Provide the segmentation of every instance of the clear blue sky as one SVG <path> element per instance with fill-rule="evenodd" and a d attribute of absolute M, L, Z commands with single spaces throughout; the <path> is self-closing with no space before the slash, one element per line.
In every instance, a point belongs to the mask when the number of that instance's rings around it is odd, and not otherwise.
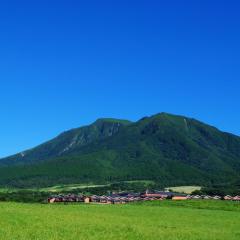
<path fill-rule="evenodd" d="M 224 130 L 240 135 L 240 5 L 239 1 L 202 1 L 150 1 L 130 1 L 73 1 L 69 0 L 61 1 L 10 1 L 0 1 L 0 153 L 0 157 L 15 153 L 36 145 L 53 137 L 64 130 L 90 123 L 100 117 L 112 117 L 136 120 L 144 116 L 154 114 L 162 111 L 194 117 Z"/>

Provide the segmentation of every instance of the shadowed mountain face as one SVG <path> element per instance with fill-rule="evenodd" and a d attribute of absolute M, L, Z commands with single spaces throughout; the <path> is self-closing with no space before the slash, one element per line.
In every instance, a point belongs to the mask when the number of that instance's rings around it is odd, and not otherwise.
<path fill-rule="evenodd" d="M 153 180 L 164 185 L 181 184 L 194 184 L 205 185 L 213 183 L 227 183 L 239 179 L 240 167 L 240 138 L 231 134 L 222 132 L 215 128 L 195 120 L 184 117 L 163 113 L 150 117 L 146 117 L 134 123 L 127 121 L 111 119 L 100 119 L 91 125 L 63 133 L 56 138 L 31 150 L 0 160 L 0 184 L 4 185 L 25 186 L 44 186 L 62 183 L 89 182 L 106 182 L 130 180 Z"/>

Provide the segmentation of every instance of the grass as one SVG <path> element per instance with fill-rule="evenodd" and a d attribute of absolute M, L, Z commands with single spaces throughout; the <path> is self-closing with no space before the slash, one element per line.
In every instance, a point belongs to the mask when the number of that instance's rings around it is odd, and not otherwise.
<path fill-rule="evenodd" d="M 51 192 L 58 192 L 76 190 L 76 189 L 93 188 L 106 187 L 111 185 L 110 183 L 108 184 L 104 184 L 98 185 L 100 184 L 88 183 L 90 184 L 85 183 L 81 184 L 81 183 L 79 184 L 74 184 L 58 185 L 44 188 L 38 189 L 36 189 L 40 191 Z M 132 181 L 124 181 L 121 183 L 130 184 L 134 184 L 134 183 L 138 184 L 142 184 L 142 185 L 147 187 L 152 184 L 154 184 L 154 181 L 146 180 L 136 180 Z M 33 190 L 35 189 L 30 189 Z"/>
<path fill-rule="evenodd" d="M 199 186 L 180 186 L 178 187 L 170 187 L 166 188 L 169 189 L 175 192 L 190 194 L 195 191 L 197 190 L 201 190 L 201 187 Z"/>
<path fill-rule="evenodd" d="M 18 188 L 0 188 L 0 193 L 13 192 L 17 192 L 23 190 L 34 191 L 58 193 L 61 192 L 69 191 L 78 189 L 91 188 L 106 187 L 111 185 L 109 184 L 101 184 L 103 185 L 90 183 L 89 184 L 85 183 L 84 184 L 78 183 L 80 184 L 68 184 L 56 185 L 48 187 L 40 188 L 22 188 L 24 189 Z"/>
<path fill-rule="evenodd" d="M 19 191 L 19 189 L 13 188 L 0 188 L 0 193 L 9 193 L 10 192 Z"/>
<path fill-rule="evenodd" d="M 94 188 L 107 187 L 112 185 L 110 184 L 103 184 L 85 183 L 78 183 L 74 184 L 68 184 L 56 185 L 48 187 L 40 188 L 25 188 L 21 189 L 17 188 L 0 188 L 0 193 L 11 192 L 15 192 L 21 190 L 28 190 L 46 192 L 50 192 L 54 193 L 68 191 L 79 189 L 90 188 Z M 136 180 L 132 181 L 124 181 L 121 183 L 128 184 L 140 184 L 143 186 L 147 187 L 152 184 L 152 185 L 156 183 L 155 182 L 150 180 Z"/>
<path fill-rule="evenodd" d="M 77 189 L 83 189 L 88 187 L 89 188 L 103 187 L 108 186 L 107 184 L 103 185 L 89 184 L 70 184 L 66 185 L 58 185 L 50 187 L 49 187 L 38 189 L 37 190 L 45 192 L 56 192 L 69 191 Z M 33 190 L 35 189 L 30 189 Z"/>
<path fill-rule="evenodd" d="M 40 239 L 51 240 L 71 239 L 88 240 L 99 239 L 118 240 L 127 239 L 132 240 L 158 239 L 171 240 L 169 239 L 180 240 L 216 240 L 227 239 L 236 240 L 240 239 L 240 208 L 238 203 L 225 202 L 219 201 L 187 201 L 181 202 L 164 201 L 160 202 L 151 202 L 138 204 L 116 205 L 86 205 L 82 204 L 70 205 L 56 205 L 7 203 L 0 203 L 0 240 L 36 240 Z"/>
<path fill-rule="evenodd" d="M 86 183 L 84 184 L 71 184 L 57 185 L 49 187 L 41 188 L 26 188 L 22 189 L 18 188 L 0 188 L 0 193 L 12 192 L 16 192 L 22 190 L 34 191 L 47 192 L 57 193 L 60 192 L 69 191 L 77 189 L 91 188 L 104 187 L 109 186 L 109 184 L 102 185 L 90 184 L 92 183 L 86 184 Z"/>
<path fill-rule="evenodd" d="M 168 207 L 175 208 L 173 207 L 182 208 L 195 209 L 212 210 L 227 211 L 240 212 L 240 203 L 238 202 L 227 201 L 211 200 L 195 200 L 179 201 L 175 201 L 170 200 L 166 201 L 159 201 L 143 202 L 137 203 L 140 205 L 145 205 L 155 207 Z"/>

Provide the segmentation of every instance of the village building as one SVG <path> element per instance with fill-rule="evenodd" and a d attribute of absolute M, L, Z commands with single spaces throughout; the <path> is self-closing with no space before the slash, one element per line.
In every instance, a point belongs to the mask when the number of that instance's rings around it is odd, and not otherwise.
<path fill-rule="evenodd" d="M 232 200 L 235 201 L 240 201 L 240 196 L 235 196 L 235 198 L 234 196 Z"/>
<path fill-rule="evenodd" d="M 171 199 L 174 200 L 187 200 L 188 199 L 187 196 L 175 196 Z"/>
<path fill-rule="evenodd" d="M 233 200 L 233 197 L 229 195 L 225 196 L 224 195 L 224 200 Z"/>

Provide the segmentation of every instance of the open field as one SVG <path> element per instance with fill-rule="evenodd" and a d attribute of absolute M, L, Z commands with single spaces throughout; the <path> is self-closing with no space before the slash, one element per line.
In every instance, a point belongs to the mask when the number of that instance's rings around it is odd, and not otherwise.
<path fill-rule="evenodd" d="M 239 203 L 217 201 L 185 201 L 181 202 L 165 201 L 160 202 L 154 202 L 137 204 L 117 205 L 61 205 L 28 204 L 12 203 L 0 203 L 0 240 L 28 240 L 47 239 L 56 240 L 65 239 L 69 240 L 73 239 L 94 240 L 99 239 L 118 240 L 135 239 L 139 240 L 150 239 L 178 240 L 182 239 L 191 240 L 198 239 L 205 240 L 215 240 L 227 239 L 236 240 L 240 239 L 240 207 Z"/>
<path fill-rule="evenodd" d="M 54 192 L 69 191 L 77 189 L 92 188 L 107 187 L 112 185 L 110 184 L 96 184 L 92 183 L 86 184 L 87 183 L 83 184 L 79 183 L 80 184 L 74 184 L 58 185 L 50 187 L 43 188 L 37 189 L 30 189 L 32 190 L 36 190 L 48 192 Z M 124 181 L 121 183 L 130 184 L 141 184 L 144 186 L 148 187 L 150 184 L 154 184 L 154 181 L 146 180 L 136 180 L 134 181 Z"/>
<path fill-rule="evenodd" d="M 190 194 L 195 191 L 197 190 L 201 190 L 201 187 L 199 186 L 180 186 L 178 187 L 169 187 L 166 189 L 170 189 L 175 192 Z"/>
<path fill-rule="evenodd" d="M 70 184 L 66 185 L 58 185 L 50 187 L 42 188 L 36 190 L 47 192 L 54 192 L 52 193 L 56 192 L 69 191 L 77 189 L 91 188 L 102 187 L 108 186 L 107 184 L 103 185 L 89 184 Z M 34 190 L 36 189 L 32 189 L 30 190 Z"/>
<path fill-rule="evenodd" d="M 69 191 L 77 189 L 92 188 L 101 187 L 105 187 L 110 185 L 108 184 L 103 185 L 89 184 L 68 184 L 64 185 L 57 185 L 49 187 L 41 188 L 26 188 L 22 189 L 16 188 L 0 188 L 0 193 L 3 192 L 14 192 L 22 190 L 34 191 L 47 192 L 52 192 L 52 193 L 65 191 Z"/>

